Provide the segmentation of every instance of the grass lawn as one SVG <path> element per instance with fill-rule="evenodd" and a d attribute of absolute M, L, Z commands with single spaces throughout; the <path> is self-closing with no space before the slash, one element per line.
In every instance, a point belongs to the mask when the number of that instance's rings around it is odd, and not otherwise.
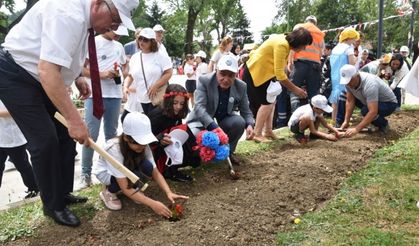
<path fill-rule="evenodd" d="M 419 209 L 416 205 L 419 199 L 419 127 L 413 133 L 394 144 L 379 150 L 375 155 L 374 159 L 370 160 L 366 168 L 350 177 L 343 185 L 338 195 L 334 198 L 321 210 L 306 214 L 289 227 L 287 232 L 278 233 L 278 245 L 419 245 Z"/>

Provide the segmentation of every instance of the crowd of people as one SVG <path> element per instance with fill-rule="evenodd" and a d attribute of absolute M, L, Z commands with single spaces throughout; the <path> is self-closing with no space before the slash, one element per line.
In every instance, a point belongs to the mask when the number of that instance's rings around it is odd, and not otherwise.
<path fill-rule="evenodd" d="M 104 188 L 98 195 L 110 211 L 123 209 L 118 196 L 122 193 L 136 203 L 148 206 L 157 214 L 169 218 L 173 214 L 163 202 L 155 200 L 138 191 L 137 183 L 132 183 L 123 172 L 102 156 L 95 163 L 90 143 L 97 140 L 102 120 L 106 143 L 102 148 L 139 178 L 155 180 L 170 202 L 189 197 L 172 192 L 165 179 L 188 183 L 194 179 L 180 169 L 185 166 L 198 167 L 201 162 L 197 140 L 205 130 L 220 132 L 228 137 L 229 150 L 228 158 L 234 166 L 241 162 L 234 153 L 240 138 L 245 134 L 247 140 L 263 143 L 278 140 L 274 128 L 288 127 L 300 144 L 319 137 L 333 142 L 343 137 L 351 137 L 373 124 L 385 135 L 390 127 L 385 118 L 400 107 L 403 93 L 399 87 L 409 70 L 406 51 L 403 46 L 399 53 L 387 54 L 375 61 L 371 61 L 370 51 L 361 47 L 361 34 L 353 28 L 347 28 L 341 32 L 337 46 L 324 42 L 324 33 L 318 28 L 316 16 L 310 16 L 289 33 L 272 35 L 257 48 L 249 53 L 243 53 L 231 37 L 224 37 L 207 64 L 207 55 L 203 50 L 185 56 L 184 72 L 186 76 L 185 86 L 169 83 L 173 73 L 172 62 L 163 43 L 165 29 L 160 25 L 135 29 L 131 19 L 133 11 L 139 4 L 138 0 L 102 0 L 57 2 L 52 0 L 45 0 L 37 3 L 7 35 L 0 51 L 0 98 L 4 105 L 0 103 L 0 169 L 4 170 L 4 161 L 8 155 L 16 166 L 28 188 L 28 197 L 36 196 L 40 192 L 44 214 L 59 224 L 75 227 L 80 224 L 79 218 L 66 206 L 70 204 L 86 202 L 87 198 L 73 195 L 74 167 L 76 152 L 74 139 L 83 145 L 81 156 L 82 173 L 81 188 L 92 185 L 91 174 L 95 175 Z M 68 95 L 68 89 L 74 81 L 85 108 L 83 121 Z M 350 120 L 355 106 L 361 108 L 362 120 L 358 125 L 351 125 Z M 124 45 L 118 42 L 119 36 L 128 35 L 128 29 L 135 32 L 135 40 Z M 53 117 L 58 110 L 68 122 L 68 129 Z M 33 171 L 27 157 L 26 149 L 30 152 Z M 122 134 L 117 133 L 118 124 L 122 124 Z M 333 121 L 325 120 L 330 113 Z"/>

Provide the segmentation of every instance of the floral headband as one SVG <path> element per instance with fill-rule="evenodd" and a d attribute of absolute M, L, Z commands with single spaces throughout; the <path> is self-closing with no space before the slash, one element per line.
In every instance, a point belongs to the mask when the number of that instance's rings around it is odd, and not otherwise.
<path fill-rule="evenodd" d="M 165 93 L 163 97 L 166 98 L 168 98 L 174 96 L 181 96 L 186 98 L 187 99 L 189 98 L 188 94 L 184 92 L 180 92 L 172 91 L 173 92 Z"/>

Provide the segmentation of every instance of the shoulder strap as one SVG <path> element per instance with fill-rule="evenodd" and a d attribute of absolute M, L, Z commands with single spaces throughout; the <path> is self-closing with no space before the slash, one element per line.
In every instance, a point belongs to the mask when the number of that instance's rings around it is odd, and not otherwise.
<path fill-rule="evenodd" d="M 147 91 L 148 93 L 148 86 L 147 81 L 145 75 L 143 63 L 142 53 L 140 50 L 140 54 L 141 64 L 142 72 L 145 84 Z"/>

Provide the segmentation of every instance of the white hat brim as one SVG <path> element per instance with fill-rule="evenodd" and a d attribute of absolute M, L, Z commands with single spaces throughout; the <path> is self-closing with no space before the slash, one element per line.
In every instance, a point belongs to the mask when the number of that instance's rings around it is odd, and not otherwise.
<path fill-rule="evenodd" d="M 149 133 L 145 135 L 139 135 L 131 136 L 138 144 L 145 145 L 149 144 L 153 142 L 157 142 L 158 141 L 156 137 L 150 132 L 151 133 Z"/>
<path fill-rule="evenodd" d="M 132 18 L 130 18 L 125 15 L 120 11 L 118 10 L 119 15 L 122 21 L 122 25 L 129 29 L 130 30 L 135 31 L 135 27 L 131 19 Z"/>
<path fill-rule="evenodd" d="M 333 108 L 331 106 L 327 105 L 325 107 L 321 108 L 323 111 L 327 113 L 331 113 L 333 110 Z"/>
<path fill-rule="evenodd" d="M 341 85 L 347 85 L 350 81 L 352 78 L 353 77 L 347 77 L 349 78 L 343 77 L 341 77 L 340 82 Z"/>

